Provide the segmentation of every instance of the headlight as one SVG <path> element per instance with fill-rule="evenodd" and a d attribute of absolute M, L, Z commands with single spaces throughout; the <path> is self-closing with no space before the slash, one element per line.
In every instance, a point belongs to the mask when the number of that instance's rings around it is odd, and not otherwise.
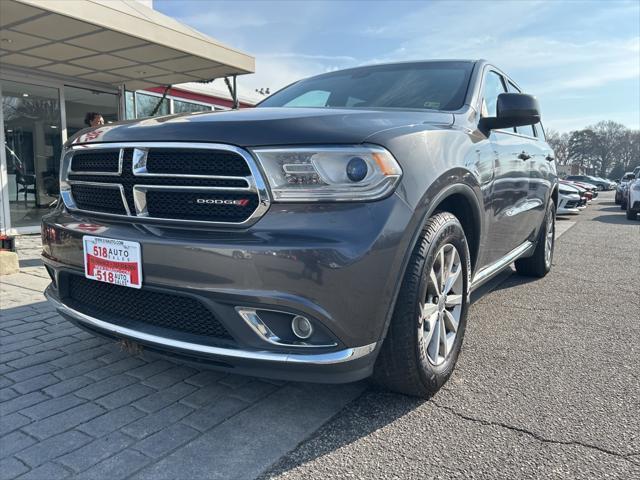
<path fill-rule="evenodd" d="M 394 189 L 402 174 L 402 170 L 391 154 L 382 147 L 374 146 L 335 146 L 337 147 L 261 148 L 253 150 L 264 170 L 275 201 L 288 202 L 377 200 L 387 195 Z"/>

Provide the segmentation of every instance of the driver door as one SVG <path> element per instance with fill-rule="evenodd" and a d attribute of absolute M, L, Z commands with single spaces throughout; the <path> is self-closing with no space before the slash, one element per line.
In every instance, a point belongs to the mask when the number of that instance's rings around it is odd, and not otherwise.
<path fill-rule="evenodd" d="M 525 241 L 529 231 L 526 219 L 530 171 L 531 167 L 527 151 L 528 142 L 511 128 L 491 130 L 489 139 L 496 153 L 494 164 L 494 178 L 491 190 L 491 223 L 488 229 L 488 254 L 487 263 L 491 263 L 502 257 Z M 484 74 L 483 86 L 482 117 L 496 117 L 497 98 L 499 94 L 508 92 L 505 80 L 499 72 L 489 69 Z"/>

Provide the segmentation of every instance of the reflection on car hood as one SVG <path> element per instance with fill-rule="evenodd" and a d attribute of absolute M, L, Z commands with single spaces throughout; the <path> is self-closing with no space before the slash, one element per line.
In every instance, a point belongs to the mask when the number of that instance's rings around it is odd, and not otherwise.
<path fill-rule="evenodd" d="M 448 125 L 453 124 L 453 114 L 447 113 L 424 111 L 372 110 L 331 108 L 252 108 L 239 110 L 176 115 L 116 123 L 81 131 L 70 139 L 68 143 L 123 142 L 154 142 L 161 141 L 184 142 L 205 142 L 224 143 L 242 146 L 313 144 L 352 144 L 364 142 L 369 136 L 386 129 L 417 124 Z"/>

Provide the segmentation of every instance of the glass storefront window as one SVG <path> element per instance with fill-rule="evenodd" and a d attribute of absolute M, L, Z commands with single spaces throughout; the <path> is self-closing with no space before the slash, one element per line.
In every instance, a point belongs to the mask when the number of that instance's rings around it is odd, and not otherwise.
<path fill-rule="evenodd" d="M 128 120 L 136 118 L 135 111 L 135 100 L 134 93 L 130 91 L 125 91 L 125 114 L 124 118 Z"/>
<path fill-rule="evenodd" d="M 210 111 L 212 107 L 205 105 L 189 102 L 173 99 L 173 113 L 199 112 L 202 111 Z"/>
<path fill-rule="evenodd" d="M 161 97 L 154 96 L 136 92 L 135 96 L 136 98 L 136 118 L 144 118 L 152 116 L 152 114 L 158 103 L 161 99 Z M 154 116 L 169 115 L 169 100 L 166 98 L 162 100 L 160 108 L 159 107 Z"/>
<path fill-rule="evenodd" d="M 124 119 L 146 118 L 150 117 L 156 106 L 162 97 L 157 95 L 151 95 L 140 92 L 125 91 L 125 108 Z M 176 97 L 168 96 L 163 100 L 161 105 L 156 112 L 155 116 L 184 113 L 188 113 L 217 110 L 224 110 L 224 108 L 201 103 L 197 103 L 179 99 Z"/>
<path fill-rule="evenodd" d="M 80 88 L 65 86 L 64 89 L 67 138 L 88 126 L 85 122 L 87 114 L 91 112 L 99 113 L 103 117 L 105 124 L 118 121 L 118 97 L 114 94 Z"/>
<path fill-rule="evenodd" d="M 59 159 L 62 145 L 60 104 L 58 89 L 54 88 L 1 80 L 2 102 L 5 140 L 4 151 L 6 157 L 8 180 L 8 196 L 12 227 L 17 227 L 38 225 L 41 216 L 45 214 L 55 201 L 59 193 Z"/>

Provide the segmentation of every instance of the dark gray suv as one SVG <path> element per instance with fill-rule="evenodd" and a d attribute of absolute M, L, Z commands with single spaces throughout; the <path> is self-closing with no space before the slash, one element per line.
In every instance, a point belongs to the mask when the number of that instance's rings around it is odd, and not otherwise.
<path fill-rule="evenodd" d="M 487 61 L 430 61 L 370 66 L 329 73 L 295 83 L 266 99 L 256 109 L 171 116 L 102 126 L 80 132 L 68 141 L 61 160 L 61 206 L 43 220 L 44 261 L 53 281 L 46 294 L 64 317 L 93 333 L 124 340 L 137 351 L 155 352 L 227 371 L 307 381 L 350 382 L 370 376 L 389 389 L 425 397 L 439 388 L 449 377 L 459 354 L 466 326 L 470 292 L 514 261 L 519 273 L 543 277 L 552 264 L 558 186 L 553 153 L 545 140 L 537 100 L 522 93 L 514 81 Z"/>

